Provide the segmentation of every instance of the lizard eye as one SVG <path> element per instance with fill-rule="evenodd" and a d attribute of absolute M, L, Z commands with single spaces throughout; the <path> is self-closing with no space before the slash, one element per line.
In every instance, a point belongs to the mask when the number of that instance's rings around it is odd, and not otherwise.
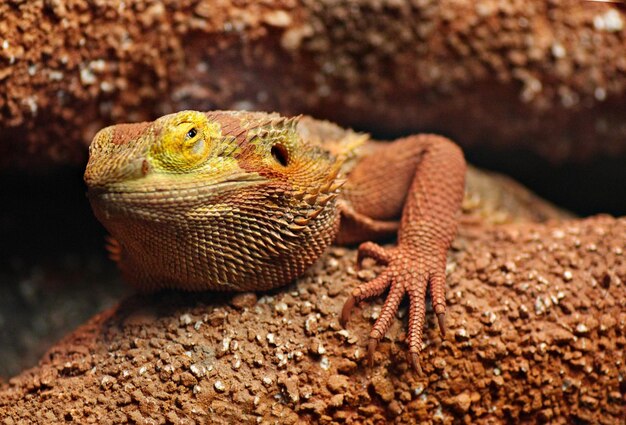
<path fill-rule="evenodd" d="M 194 127 L 193 126 L 186 134 L 186 139 L 193 139 L 197 134 L 198 133 L 196 128 Z"/>
<path fill-rule="evenodd" d="M 151 148 L 150 156 L 157 168 L 176 173 L 184 173 L 203 166 L 209 157 L 213 148 L 221 135 L 221 130 L 219 124 L 209 122 L 205 114 L 197 111 L 184 111 L 166 116 L 159 122 L 159 129 L 160 133 L 156 141 Z"/>
<path fill-rule="evenodd" d="M 184 154 L 190 162 L 194 162 L 203 159 L 208 149 L 208 145 L 205 140 L 202 133 L 200 133 L 196 127 L 192 127 L 186 132 L 183 146 L 183 150 Z"/>
<path fill-rule="evenodd" d="M 288 164 L 288 154 L 287 150 L 284 146 L 280 145 L 274 145 L 271 149 L 271 154 L 274 159 L 281 165 L 283 166 L 287 166 Z"/>

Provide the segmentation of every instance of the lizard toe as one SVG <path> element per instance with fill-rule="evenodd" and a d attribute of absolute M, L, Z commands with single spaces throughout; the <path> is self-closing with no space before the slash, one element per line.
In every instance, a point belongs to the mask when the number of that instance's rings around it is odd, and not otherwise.
<path fill-rule="evenodd" d="M 385 248 L 373 242 L 369 241 L 361 244 L 358 249 L 357 260 L 357 269 L 360 270 L 362 265 L 363 260 L 366 258 L 371 258 L 376 261 L 377 264 L 382 265 L 387 265 L 391 259 L 392 255 L 391 250 Z"/>
<path fill-rule="evenodd" d="M 389 286 L 391 281 L 390 280 L 391 276 L 389 272 L 384 272 L 372 280 L 361 285 L 353 290 L 352 294 L 347 299 L 343 306 L 340 318 L 340 324 L 345 327 L 349 319 L 354 306 L 358 303 L 366 299 L 382 294 Z"/>
<path fill-rule="evenodd" d="M 426 306 L 425 299 L 425 295 L 428 281 L 426 276 L 422 274 L 417 276 L 417 278 L 411 282 L 407 292 L 409 296 L 409 310 L 408 333 L 407 339 L 410 356 L 410 361 L 415 371 L 421 374 L 421 367 L 417 368 L 416 358 L 422 350 L 423 334 L 423 330 L 425 319 Z"/>
<path fill-rule="evenodd" d="M 369 335 L 370 341 L 368 348 L 368 354 L 370 358 L 370 365 L 373 361 L 373 355 L 372 348 L 376 347 L 372 345 L 372 341 L 378 342 L 386 333 L 394 319 L 400 303 L 405 293 L 404 283 L 402 278 L 392 278 L 391 283 L 390 282 L 391 288 L 379 315 Z"/>

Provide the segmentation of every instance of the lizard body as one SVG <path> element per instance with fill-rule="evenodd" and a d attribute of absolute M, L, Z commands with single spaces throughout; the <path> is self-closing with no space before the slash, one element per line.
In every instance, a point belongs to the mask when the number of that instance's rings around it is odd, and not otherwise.
<path fill-rule="evenodd" d="M 374 142 L 364 135 L 307 117 L 289 118 L 260 112 L 184 111 L 148 123 L 122 124 L 104 128 L 94 137 L 85 174 L 89 198 L 95 214 L 114 238 L 110 249 L 126 280 L 141 289 L 152 290 L 167 287 L 189 290 L 263 290 L 286 284 L 303 273 L 334 240 L 340 243 L 360 243 L 357 264 L 368 256 L 387 267 L 379 276 L 355 289 L 344 306 L 340 320 L 345 323 L 354 304 L 389 290 L 384 307 L 370 334 L 369 358 L 391 323 L 402 297 L 407 293 L 410 301 L 408 342 L 413 366 L 419 369 L 418 356 L 422 343 L 426 291 L 429 284 L 433 306 L 443 333 L 446 253 L 456 232 L 456 218 L 464 190 L 465 164 L 461 150 L 447 139 L 432 135 L 411 136 L 391 143 Z M 370 241 L 398 233 L 398 245 L 390 250 Z"/>

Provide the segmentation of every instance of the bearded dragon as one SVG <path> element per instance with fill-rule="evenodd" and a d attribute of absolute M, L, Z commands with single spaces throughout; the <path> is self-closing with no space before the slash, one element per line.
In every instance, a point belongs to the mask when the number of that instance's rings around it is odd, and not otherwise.
<path fill-rule="evenodd" d="M 357 267 L 368 257 L 385 266 L 376 278 L 355 288 L 345 303 L 339 320 L 345 325 L 355 304 L 390 291 L 369 336 L 368 351 L 371 360 L 378 341 L 385 335 L 405 294 L 409 297 L 408 335 L 409 361 L 418 372 L 425 312 L 425 295 L 428 287 L 442 335 L 444 331 L 446 253 L 456 233 L 458 210 L 463 197 L 466 165 L 461 149 L 448 139 L 434 135 L 415 135 L 389 143 L 375 142 L 367 136 L 307 117 L 286 118 L 274 113 L 219 111 L 181 111 L 150 122 L 114 125 L 98 131 L 91 144 L 84 178 L 94 213 L 113 238 L 109 248 L 126 281 L 145 291 L 168 287 L 193 291 L 212 290 L 245 291 L 265 290 L 289 283 L 320 258 L 331 243 L 358 244 Z M 372 242 L 397 234 L 397 247 L 387 248 Z"/>

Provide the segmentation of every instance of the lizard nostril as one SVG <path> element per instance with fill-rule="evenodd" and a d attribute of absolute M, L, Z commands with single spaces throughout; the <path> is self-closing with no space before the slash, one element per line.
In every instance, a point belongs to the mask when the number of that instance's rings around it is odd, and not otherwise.
<path fill-rule="evenodd" d="M 141 171 L 143 176 L 147 175 L 150 170 L 150 165 L 148 161 L 144 159 L 142 163 Z"/>

